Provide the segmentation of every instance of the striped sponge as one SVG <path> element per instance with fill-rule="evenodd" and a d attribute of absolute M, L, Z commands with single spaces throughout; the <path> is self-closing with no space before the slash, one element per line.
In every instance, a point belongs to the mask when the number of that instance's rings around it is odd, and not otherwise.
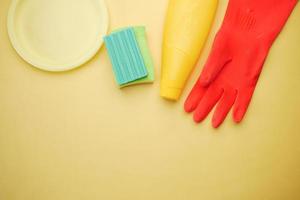
<path fill-rule="evenodd" d="M 119 31 L 113 33 L 103 38 L 111 61 L 117 82 L 121 86 L 140 79 L 144 78 L 148 76 L 148 72 L 143 59 L 142 53 L 139 46 L 136 38 L 134 28 L 126 28 Z"/>

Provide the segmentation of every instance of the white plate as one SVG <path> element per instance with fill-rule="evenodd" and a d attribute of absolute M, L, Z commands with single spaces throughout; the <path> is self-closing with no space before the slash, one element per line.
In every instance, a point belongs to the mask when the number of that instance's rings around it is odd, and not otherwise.
<path fill-rule="evenodd" d="M 103 36 L 107 33 L 108 25 L 108 12 L 104 0 L 12 0 L 11 6 L 9 12 L 7 26 L 10 39 L 13 46 L 20 56 L 26 61 L 36 67 L 48 71 L 63 71 L 75 68 L 83 64 L 92 58 L 99 50 L 103 43 Z"/>

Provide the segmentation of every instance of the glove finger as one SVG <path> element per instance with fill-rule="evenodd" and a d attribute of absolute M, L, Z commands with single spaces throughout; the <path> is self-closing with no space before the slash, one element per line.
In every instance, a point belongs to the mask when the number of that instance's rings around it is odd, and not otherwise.
<path fill-rule="evenodd" d="M 213 117 L 212 122 L 214 128 L 218 128 L 223 122 L 226 118 L 236 99 L 237 93 L 235 90 L 225 90 L 221 99 L 218 104 Z"/>
<path fill-rule="evenodd" d="M 243 119 L 246 113 L 251 100 L 255 89 L 255 87 L 248 87 L 250 88 L 239 90 L 238 92 L 236 102 L 234 103 L 233 118 L 236 123 L 240 123 Z"/>
<path fill-rule="evenodd" d="M 185 111 L 188 113 L 192 112 L 194 111 L 201 100 L 207 89 L 207 88 L 201 86 L 199 80 L 198 80 L 193 88 L 185 102 L 184 107 Z"/>
<path fill-rule="evenodd" d="M 200 81 L 201 85 L 205 87 L 209 85 L 216 78 L 219 73 L 227 63 L 229 63 L 232 59 L 230 55 L 229 49 L 230 49 L 227 44 L 227 39 L 220 33 L 218 33 L 215 40 L 213 45 L 212 50 L 204 67 L 200 77 Z"/>
<path fill-rule="evenodd" d="M 221 97 L 223 93 L 223 89 L 215 86 L 210 86 L 204 95 L 196 109 L 194 115 L 194 121 L 198 123 L 204 120 L 214 107 Z"/>

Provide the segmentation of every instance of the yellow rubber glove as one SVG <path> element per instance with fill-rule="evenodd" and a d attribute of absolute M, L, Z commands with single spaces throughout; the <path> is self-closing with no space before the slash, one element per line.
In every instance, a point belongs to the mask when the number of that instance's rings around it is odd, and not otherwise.
<path fill-rule="evenodd" d="M 199 57 L 208 35 L 214 18 L 218 3 L 218 0 L 170 0 L 165 24 L 163 47 L 162 69 L 161 90 L 161 96 L 170 100 L 178 100 L 186 83 L 186 82 L 192 71 Z"/>

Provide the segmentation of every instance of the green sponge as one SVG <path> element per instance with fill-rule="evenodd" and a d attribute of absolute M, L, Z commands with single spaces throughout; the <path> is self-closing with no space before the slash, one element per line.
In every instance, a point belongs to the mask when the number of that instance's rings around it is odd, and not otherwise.
<path fill-rule="evenodd" d="M 127 28 L 118 32 L 114 32 L 108 36 L 104 37 L 104 40 L 112 65 L 116 80 L 120 86 L 128 83 L 147 76 L 148 74 L 138 43 L 136 39 L 135 33 L 132 28 Z"/>
<path fill-rule="evenodd" d="M 145 27 L 140 26 L 134 27 L 122 28 L 114 31 L 109 35 L 104 38 L 104 39 L 109 56 L 112 63 L 114 72 L 118 83 L 121 88 L 128 86 L 139 84 L 150 83 L 154 82 L 154 67 L 153 62 L 147 42 Z"/>

